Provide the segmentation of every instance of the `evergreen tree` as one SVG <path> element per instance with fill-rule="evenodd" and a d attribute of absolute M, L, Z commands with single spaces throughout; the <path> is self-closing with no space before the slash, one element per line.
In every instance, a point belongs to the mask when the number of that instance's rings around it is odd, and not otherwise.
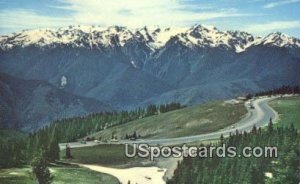
<path fill-rule="evenodd" d="M 221 134 L 220 139 L 221 146 L 224 142 L 224 138 L 223 134 Z"/>
<path fill-rule="evenodd" d="M 257 128 L 256 125 L 253 125 L 251 132 L 254 134 L 258 133 L 257 132 Z"/>
<path fill-rule="evenodd" d="M 252 166 L 250 169 L 250 171 L 249 176 L 250 174 L 249 183 L 252 184 L 263 184 L 264 182 L 264 176 L 262 172 L 260 171 L 259 170 L 256 166 Z"/>
<path fill-rule="evenodd" d="M 48 184 L 52 183 L 53 177 L 50 172 L 50 171 L 47 166 L 48 164 L 48 163 L 45 157 L 45 152 L 43 151 L 41 151 L 40 154 L 39 154 L 35 157 L 34 158 L 31 164 L 32 166 L 32 171 L 34 174 L 36 179 L 39 184 Z"/>
<path fill-rule="evenodd" d="M 137 138 L 137 134 L 135 130 L 132 136 L 135 140 Z"/>
<path fill-rule="evenodd" d="M 273 125 L 272 118 L 270 118 L 268 126 L 268 130 L 270 134 L 271 133 L 273 132 Z"/>
<path fill-rule="evenodd" d="M 206 184 L 209 183 L 223 184 L 236 183 L 251 183 L 260 184 L 264 183 L 273 184 L 289 184 L 298 183 L 300 178 L 300 165 L 300 135 L 297 129 L 292 126 L 290 127 L 278 127 L 272 129 L 272 135 L 270 136 L 269 129 L 259 129 L 246 134 L 236 133 L 223 140 L 226 146 L 235 146 L 237 149 L 237 155 L 241 155 L 242 151 L 245 146 L 255 147 L 256 146 L 268 146 L 277 147 L 278 153 L 278 158 L 272 157 L 262 157 L 258 158 L 252 157 L 243 158 L 245 157 L 223 158 L 214 157 L 210 158 L 183 158 L 174 172 L 174 176 L 166 182 L 167 184 L 188 183 Z M 221 138 L 219 143 L 207 145 L 207 150 L 211 146 L 221 146 L 222 143 Z M 272 178 L 264 177 L 267 172 L 272 174 Z"/>
<path fill-rule="evenodd" d="M 48 155 L 49 155 L 48 157 L 50 161 L 60 160 L 59 159 L 59 154 L 60 150 L 58 144 L 59 144 L 57 140 L 58 139 L 55 139 L 51 141 L 49 148 Z"/>

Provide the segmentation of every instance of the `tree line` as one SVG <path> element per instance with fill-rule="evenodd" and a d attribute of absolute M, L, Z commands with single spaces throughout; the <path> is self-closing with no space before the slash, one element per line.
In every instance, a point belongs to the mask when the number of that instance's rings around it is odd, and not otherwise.
<path fill-rule="evenodd" d="M 286 85 L 288 86 L 284 86 L 270 90 L 266 90 L 266 91 L 256 93 L 255 96 L 267 96 L 274 95 L 293 94 L 300 94 L 300 87 L 298 86 L 290 86 Z"/>
<path fill-rule="evenodd" d="M 157 105 L 150 105 L 146 108 L 139 108 L 130 111 L 108 112 L 93 113 L 86 116 L 69 118 L 58 120 L 52 123 L 48 126 L 46 126 L 33 133 L 31 133 L 25 137 L 16 137 L 12 136 L 8 137 L 4 140 L 0 139 L 0 168 L 8 168 L 21 166 L 25 164 L 29 164 L 37 155 L 41 156 L 40 152 L 43 152 L 42 156 L 46 158 L 47 161 L 52 162 L 59 159 L 59 149 L 58 145 L 59 143 L 76 141 L 78 139 L 99 131 L 104 130 L 110 127 L 122 124 L 142 118 L 155 115 L 161 113 L 163 113 L 184 107 L 178 103 L 169 103 L 171 104 Z"/>
<path fill-rule="evenodd" d="M 150 116 L 155 115 L 161 113 L 163 113 L 179 109 L 184 107 L 186 106 L 183 106 L 179 103 L 173 102 L 168 104 L 154 105 L 150 105 L 147 107 L 147 111 L 146 116 Z"/>
<path fill-rule="evenodd" d="M 278 150 L 278 158 L 257 158 L 253 157 L 247 158 L 241 157 L 227 158 L 229 157 L 219 158 L 215 156 L 211 158 L 184 158 L 182 162 L 178 162 L 178 167 L 174 172 L 174 176 L 166 182 L 169 184 L 178 184 L 176 183 L 189 184 L 193 183 L 202 184 L 208 184 L 206 183 L 219 184 L 246 183 L 253 184 L 282 184 L 280 183 L 291 184 L 298 183 L 300 180 L 300 135 L 293 125 L 289 127 L 280 127 L 274 128 L 271 121 L 266 131 L 254 126 L 250 133 L 244 132 L 238 132 L 234 135 L 230 135 L 229 139 L 225 139 L 221 136 L 219 143 L 207 145 L 207 147 L 212 146 L 221 146 L 224 142 L 226 146 L 236 146 L 239 154 L 241 154 L 242 147 L 249 146 L 253 147 L 258 146 L 276 146 Z"/>

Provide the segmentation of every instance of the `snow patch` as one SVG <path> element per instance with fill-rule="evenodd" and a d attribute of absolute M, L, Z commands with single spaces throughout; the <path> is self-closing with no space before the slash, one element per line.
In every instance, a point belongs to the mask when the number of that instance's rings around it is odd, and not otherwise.
<path fill-rule="evenodd" d="M 72 26 L 56 29 L 45 29 L 25 30 L 19 33 L 15 33 L 7 35 L 0 36 L 0 49 L 7 50 L 17 46 L 24 47 L 32 45 L 40 47 L 49 46 L 54 47 L 57 45 L 70 45 L 74 47 L 85 47 L 91 49 L 95 49 L 103 47 L 109 48 L 112 47 L 123 47 L 132 40 L 141 43 L 143 43 L 150 48 L 153 52 L 165 46 L 168 41 L 173 37 L 179 41 L 182 44 L 188 47 L 224 47 L 228 49 L 231 49 L 238 53 L 245 51 L 248 48 L 255 45 L 270 45 L 280 47 L 291 47 L 300 48 L 300 40 L 281 33 L 272 33 L 263 38 L 257 37 L 245 32 L 235 31 L 221 31 L 214 27 L 210 26 L 196 25 L 189 28 L 174 28 L 146 27 L 139 29 L 129 29 L 125 27 L 117 26 L 111 26 L 107 28 L 99 26 L 81 26 Z"/>
<path fill-rule="evenodd" d="M 133 60 L 132 59 L 131 63 L 134 68 L 137 68 L 137 66 Z"/>

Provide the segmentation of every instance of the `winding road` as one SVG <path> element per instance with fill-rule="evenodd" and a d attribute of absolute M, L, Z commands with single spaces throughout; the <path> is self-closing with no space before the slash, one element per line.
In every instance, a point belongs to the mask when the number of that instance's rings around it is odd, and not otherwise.
<path fill-rule="evenodd" d="M 154 139 L 150 139 L 138 141 L 134 142 L 137 143 L 158 144 L 163 145 L 173 145 L 193 142 L 198 141 L 203 141 L 207 140 L 218 139 L 223 134 L 224 137 L 228 137 L 230 133 L 235 134 L 237 129 L 240 133 L 245 131 L 247 132 L 251 131 L 254 125 L 257 127 L 262 127 L 268 124 L 271 117 L 273 120 L 277 118 L 277 114 L 268 104 L 268 102 L 278 97 L 264 97 L 266 98 L 257 99 L 252 101 L 252 106 L 253 104 L 254 109 L 249 108 L 245 103 L 245 105 L 248 111 L 248 112 L 244 118 L 238 122 L 224 129 L 215 132 L 204 134 L 199 135 L 182 137 L 174 138 Z M 131 142 L 126 142 L 129 143 Z"/>
<path fill-rule="evenodd" d="M 72 148 L 77 148 L 82 147 L 93 146 L 101 144 L 123 144 L 146 143 L 152 145 L 157 145 L 155 144 L 164 145 L 173 145 L 193 142 L 198 141 L 203 141 L 207 140 L 218 139 L 222 133 L 224 137 L 228 137 L 230 133 L 234 134 L 237 130 L 240 132 L 248 131 L 247 132 L 251 131 L 254 124 L 256 127 L 260 127 L 264 126 L 268 124 L 270 117 L 274 120 L 277 118 L 277 114 L 268 104 L 268 102 L 275 99 L 279 97 L 264 97 L 253 100 L 252 103 L 254 109 L 249 108 L 245 103 L 248 112 L 243 119 L 227 128 L 210 133 L 198 135 L 181 137 L 173 138 L 151 139 L 144 139 L 132 141 L 130 140 L 121 140 L 117 142 L 103 143 L 97 143 L 93 141 L 86 142 L 86 145 L 79 142 L 63 143 L 59 144 L 60 149 L 65 149 L 67 143 Z"/>
<path fill-rule="evenodd" d="M 85 144 L 77 143 L 79 142 L 71 143 L 63 143 L 59 145 L 61 149 L 64 149 L 67 144 L 72 148 L 84 147 L 89 146 L 93 146 L 101 144 L 123 144 L 127 143 L 131 144 L 138 143 L 146 143 L 151 145 L 155 144 L 164 145 L 171 145 L 187 143 L 198 141 L 217 139 L 221 136 L 222 133 L 225 138 L 231 133 L 235 134 L 236 130 L 240 132 L 246 131 L 250 132 L 255 124 L 258 128 L 264 126 L 268 124 L 270 118 L 277 119 L 278 115 L 268 104 L 268 102 L 278 97 L 265 97 L 256 99 L 251 102 L 254 108 L 249 108 L 247 104 L 245 103 L 248 112 L 243 119 L 229 127 L 223 129 L 215 132 L 193 136 L 180 137 L 176 138 L 152 139 L 148 139 L 132 141 L 126 140 L 120 140 L 119 142 L 103 143 L 99 143 L 91 141 Z M 78 165 L 98 172 L 105 173 L 112 175 L 118 178 L 121 183 L 127 183 L 129 180 L 133 183 L 161 184 L 165 184 L 163 177 L 170 168 L 164 169 L 157 167 L 135 167 L 124 169 L 120 169 L 108 167 L 104 167 L 99 165 L 95 165 L 77 164 Z M 177 160 L 174 161 L 177 163 Z"/>

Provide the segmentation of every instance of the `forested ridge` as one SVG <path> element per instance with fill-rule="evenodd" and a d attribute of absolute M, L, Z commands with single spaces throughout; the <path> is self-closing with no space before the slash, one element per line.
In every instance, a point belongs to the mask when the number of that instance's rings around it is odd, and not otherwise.
<path fill-rule="evenodd" d="M 183 161 L 178 163 L 178 167 L 174 172 L 173 178 L 167 181 L 167 184 L 216 184 L 234 184 L 232 183 L 266 184 L 270 183 L 275 184 L 294 184 L 299 183 L 300 179 L 300 135 L 298 130 L 292 125 L 289 127 L 280 127 L 274 128 L 270 123 L 267 130 L 257 129 L 255 126 L 250 133 L 237 133 L 224 140 L 222 137 L 218 143 L 209 145 L 207 146 L 221 146 L 224 142 L 228 147 L 233 146 L 237 147 L 238 152 L 236 153 L 241 154 L 242 147 L 249 146 L 253 147 L 258 146 L 276 146 L 278 150 L 278 158 L 256 158 L 252 156 L 251 158 L 240 157 L 228 158 L 230 157 L 220 158 L 215 156 L 211 158 L 184 158 Z"/>
<path fill-rule="evenodd" d="M 75 141 L 78 139 L 110 127 L 126 123 L 137 119 L 155 115 L 160 113 L 164 113 L 169 111 L 178 109 L 184 107 L 177 103 L 169 103 L 171 104 L 154 105 L 150 105 L 146 108 L 139 108 L 135 110 L 115 112 L 105 112 L 95 113 L 82 117 L 69 118 L 56 121 L 49 125 L 31 134 L 24 136 L 5 135 L 6 137 L 0 139 L 0 159 L 0 168 L 18 167 L 29 163 L 37 155 L 42 151 L 44 155 L 49 162 L 52 162 L 59 159 L 59 150 L 58 143 Z"/>
<path fill-rule="evenodd" d="M 286 94 L 300 94 L 300 87 L 298 86 L 293 86 L 283 85 L 285 86 L 281 86 L 281 87 L 270 90 L 268 90 L 256 93 L 255 96 L 274 95 L 281 94 L 281 95 Z"/>

